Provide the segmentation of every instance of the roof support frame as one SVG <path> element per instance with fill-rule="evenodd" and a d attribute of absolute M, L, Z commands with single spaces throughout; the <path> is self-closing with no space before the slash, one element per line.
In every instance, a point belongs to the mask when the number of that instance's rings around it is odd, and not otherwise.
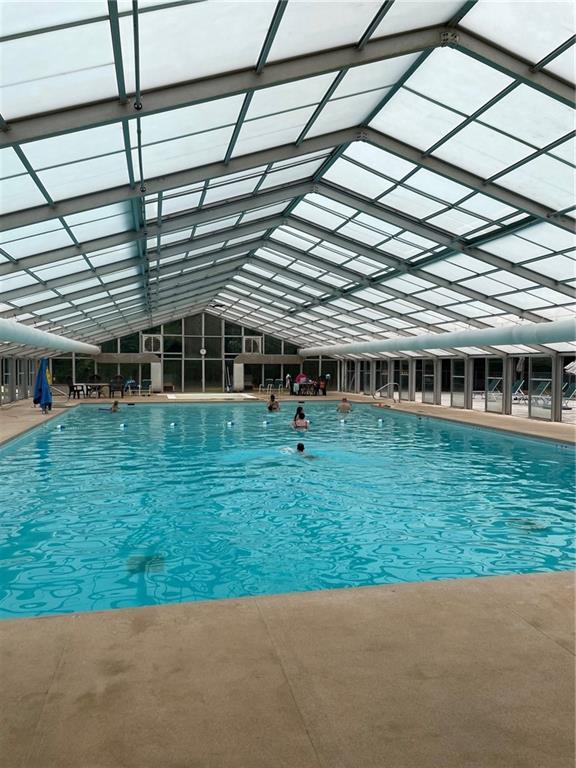
<path fill-rule="evenodd" d="M 402 271 L 416 276 L 436 285 L 447 288 L 468 298 L 494 307 L 508 314 L 514 314 L 520 317 L 537 322 L 545 322 L 544 318 L 538 316 L 531 312 L 516 307 L 472 289 L 420 269 L 415 265 L 403 263 L 399 266 Z M 335 233 L 299 219 L 293 218 L 291 222 L 291 226 L 328 241 L 345 249 L 354 251 L 360 255 L 364 255 L 371 259 L 376 258 L 376 253 L 368 247 L 360 248 L 356 242 Z M 389 258 L 392 265 L 399 260 L 395 257 L 378 252 L 381 257 Z M 382 277 L 383 281 L 394 274 Z M 382 290 L 386 290 L 386 286 L 382 284 Z"/>
<path fill-rule="evenodd" d="M 122 104 L 116 99 L 109 99 L 98 103 L 82 105 L 65 110 L 17 119 L 11 122 L 9 131 L 0 134 L 0 147 L 9 146 L 116 122 L 145 116 L 305 78 L 447 45 L 455 48 L 527 84 L 568 105 L 573 105 L 575 90 L 561 79 L 542 71 L 532 71 L 532 65 L 463 29 L 440 25 L 396 34 L 371 40 L 361 49 L 357 45 L 345 46 L 268 64 L 259 74 L 253 69 L 225 73 L 221 75 L 150 90 L 146 92 L 142 110 L 135 114 L 129 104 Z"/>
<path fill-rule="evenodd" d="M 323 195 L 333 200 L 356 208 L 360 211 L 393 224 L 445 247 L 448 251 L 439 255 L 437 259 L 441 260 L 452 253 L 462 253 L 473 257 L 498 269 L 509 271 L 523 278 L 573 297 L 574 293 L 573 289 L 561 282 L 532 271 L 519 264 L 514 263 L 475 247 L 468 246 L 465 241 L 452 236 L 430 225 L 426 224 L 396 210 L 380 204 L 376 204 L 324 182 L 318 185 L 318 192 Z"/>

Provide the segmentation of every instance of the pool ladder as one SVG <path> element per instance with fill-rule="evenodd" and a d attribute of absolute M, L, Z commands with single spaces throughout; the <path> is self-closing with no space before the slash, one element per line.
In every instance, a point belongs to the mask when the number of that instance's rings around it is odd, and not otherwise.
<path fill-rule="evenodd" d="M 399 387 L 398 383 L 394 382 L 390 382 L 378 388 L 372 395 L 374 399 L 378 399 L 378 397 L 382 397 L 383 390 L 388 390 L 388 397 L 394 400 L 396 399 L 400 400 L 399 393 Z M 389 388 L 392 387 L 392 395 L 390 396 Z M 395 398 L 395 393 L 398 393 L 398 398 Z"/>

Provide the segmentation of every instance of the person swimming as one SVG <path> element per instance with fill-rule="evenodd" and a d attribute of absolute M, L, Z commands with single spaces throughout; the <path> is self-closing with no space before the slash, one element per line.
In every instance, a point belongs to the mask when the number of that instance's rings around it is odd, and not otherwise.
<path fill-rule="evenodd" d="M 346 397 L 343 397 L 337 408 L 337 412 L 342 413 L 349 413 L 352 409 L 352 407 Z"/>
<path fill-rule="evenodd" d="M 318 457 L 306 453 L 304 444 L 300 442 L 300 443 L 297 444 L 296 451 L 299 456 L 301 456 L 306 459 L 315 459 Z"/>
<path fill-rule="evenodd" d="M 280 409 L 280 404 L 276 399 L 275 395 L 271 393 L 270 398 L 270 399 L 268 403 L 267 410 L 270 412 L 279 411 Z"/>
<path fill-rule="evenodd" d="M 114 401 L 111 406 L 110 408 L 109 408 L 102 407 L 97 410 L 108 412 L 111 413 L 115 413 L 119 412 L 119 405 L 118 401 Z"/>
<path fill-rule="evenodd" d="M 304 411 L 301 408 L 300 411 L 296 413 L 292 425 L 294 429 L 308 429 L 309 425 L 309 421 L 306 419 Z"/>

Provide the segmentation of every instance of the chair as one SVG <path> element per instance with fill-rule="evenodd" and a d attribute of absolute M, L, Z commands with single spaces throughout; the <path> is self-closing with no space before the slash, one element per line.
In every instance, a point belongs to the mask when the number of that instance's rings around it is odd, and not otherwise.
<path fill-rule="evenodd" d="M 526 400 L 526 395 L 522 388 L 524 384 L 524 379 L 520 379 L 522 380 L 517 380 L 513 383 L 512 388 L 512 400 L 518 402 Z"/>
<path fill-rule="evenodd" d="M 140 396 L 150 396 L 151 392 L 151 388 L 152 380 L 150 379 L 143 379 L 139 387 L 138 388 L 138 392 Z"/>
<path fill-rule="evenodd" d="M 124 397 L 124 389 L 125 381 L 123 375 L 117 375 L 111 379 L 109 385 L 109 389 L 110 397 L 112 398 L 116 392 L 119 392 L 122 398 Z"/>
<path fill-rule="evenodd" d="M 495 394 L 502 394 L 499 388 L 502 382 L 502 378 L 496 378 L 491 381 L 487 390 L 485 391 L 473 391 L 473 398 L 486 396 L 488 400 L 496 400 Z"/>
<path fill-rule="evenodd" d="M 549 405 L 551 401 L 551 397 L 548 391 L 551 384 L 551 380 L 545 380 L 540 382 L 531 394 L 531 399 L 534 404 L 539 404 L 543 406 Z"/>
<path fill-rule="evenodd" d="M 562 395 L 562 410 L 571 410 L 572 408 L 569 404 L 570 401 L 576 399 L 576 383 L 571 385 L 567 385 Z"/>

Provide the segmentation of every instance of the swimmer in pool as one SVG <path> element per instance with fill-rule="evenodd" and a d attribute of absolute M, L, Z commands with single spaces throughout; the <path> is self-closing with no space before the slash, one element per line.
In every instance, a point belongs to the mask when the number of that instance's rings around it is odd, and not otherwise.
<path fill-rule="evenodd" d="M 280 404 L 276 399 L 275 395 L 271 393 L 267 408 L 269 412 L 278 411 L 280 410 Z"/>
<path fill-rule="evenodd" d="M 295 415 L 292 425 L 294 429 L 303 429 L 307 430 L 309 427 L 309 422 L 306 418 L 303 410 Z"/>
<path fill-rule="evenodd" d="M 116 413 L 119 412 L 119 405 L 118 401 L 114 401 L 110 409 L 111 414 L 112 413 Z"/>
<path fill-rule="evenodd" d="M 343 397 L 337 408 L 337 412 L 342 413 L 348 413 L 352 410 L 352 406 L 351 405 L 348 401 L 346 397 Z"/>
<path fill-rule="evenodd" d="M 312 460 L 317 458 L 316 456 L 308 454 L 305 452 L 305 448 L 304 444 L 300 442 L 297 445 L 296 451 L 298 455 L 303 457 L 303 458 Z"/>

